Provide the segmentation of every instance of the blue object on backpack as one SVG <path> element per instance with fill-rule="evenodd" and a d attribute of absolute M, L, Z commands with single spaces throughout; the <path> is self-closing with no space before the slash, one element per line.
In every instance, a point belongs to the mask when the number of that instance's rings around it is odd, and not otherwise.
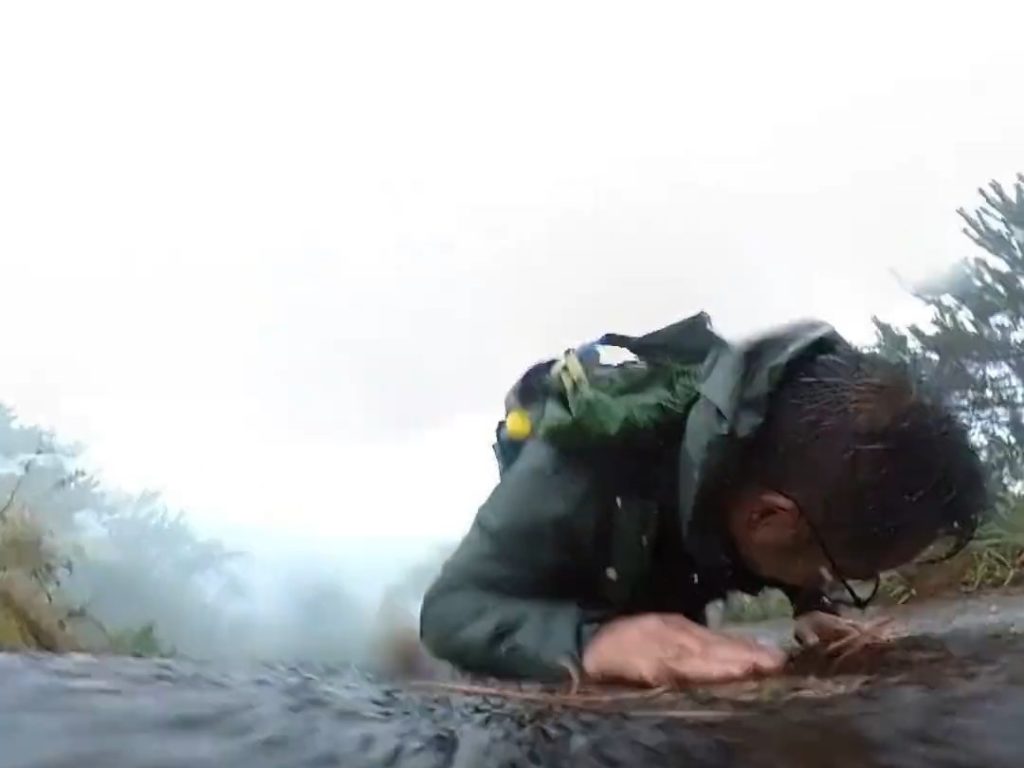
<path fill-rule="evenodd" d="M 578 358 L 584 367 L 594 366 L 600 363 L 600 346 L 603 341 L 599 340 L 594 342 L 590 342 L 579 347 L 575 351 Z"/>

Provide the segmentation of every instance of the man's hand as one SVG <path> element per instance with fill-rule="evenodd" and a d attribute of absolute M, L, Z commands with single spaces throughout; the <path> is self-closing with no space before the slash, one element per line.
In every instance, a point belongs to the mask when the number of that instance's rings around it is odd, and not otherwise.
<path fill-rule="evenodd" d="M 780 671 L 787 658 L 780 649 L 766 647 L 752 640 L 731 637 L 713 632 L 679 615 L 667 614 L 643 614 L 613 620 L 601 628 L 584 651 L 583 668 L 587 677 L 597 682 L 614 682 L 652 686 L 670 686 L 679 684 L 723 682 Z"/>
<path fill-rule="evenodd" d="M 830 653 L 846 650 L 857 637 L 869 641 L 879 634 L 878 630 L 889 621 L 869 623 L 852 620 L 818 611 L 813 611 L 798 617 L 795 622 L 794 635 L 798 642 L 803 646 L 825 645 Z"/>
<path fill-rule="evenodd" d="M 804 646 L 812 646 L 820 644 L 828 645 L 843 640 L 860 633 L 863 628 L 862 623 L 820 611 L 813 611 L 795 618 L 794 635 L 799 643 Z"/>

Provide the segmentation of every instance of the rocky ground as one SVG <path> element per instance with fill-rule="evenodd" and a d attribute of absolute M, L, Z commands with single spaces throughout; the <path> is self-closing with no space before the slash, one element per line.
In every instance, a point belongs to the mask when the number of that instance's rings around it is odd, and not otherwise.
<path fill-rule="evenodd" d="M 814 654 L 796 657 L 787 675 L 768 681 L 670 693 L 589 690 L 568 698 L 563 691 L 417 681 L 388 682 L 343 669 L 265 667 L 222 668 L 180 660 L 21 653 L 0 656 L 0 768 L 163 766 L 323 766 L 416 768 L 486 766 L 752 766 L 1018 766 L 1024 750 L 1024 634 L 1024 598 L 1019 593 L 917 605 L 896 611 L 906 633 L 836 667 Z M 788 628 L 782 623 L 746 627 L 741 630 L 776 638 Z"/>

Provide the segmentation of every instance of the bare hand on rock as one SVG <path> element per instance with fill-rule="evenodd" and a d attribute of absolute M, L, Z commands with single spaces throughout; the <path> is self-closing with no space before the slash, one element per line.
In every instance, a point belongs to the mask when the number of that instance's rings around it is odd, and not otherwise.
<path fill-rule="evenodd" d="M 787 658 L 780 649 L 765 646 L 755 641 L 716 633 L 679 615 L 669 614 L 642 614 L 613 620 L 601 628 L 584 651 L 583 666 L 586 677 L 597 682 L 614 682 L 655 687 L 732 681 L 775 673 L 781 670 Z"/>
<path fill-rule="evenodd" d="M 796 619 L 794 634 L 798 642 L 803 646 L 808 647 L 822 645 L 828 655 L 844 657 L 868 645 L 885 641 L 887 636 L 884 630 L 891 624 L 891 619 L 885 618 L 872 622 L 866 622 L 854 620 L 822 612 L 815 611 L 802 615 Z"/>

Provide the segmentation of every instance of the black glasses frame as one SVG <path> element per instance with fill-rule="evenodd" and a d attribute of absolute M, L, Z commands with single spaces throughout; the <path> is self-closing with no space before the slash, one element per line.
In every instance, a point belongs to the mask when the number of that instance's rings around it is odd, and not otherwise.
<path fill-rule="evenodd" d="M 832 602 L 863 610 L 876 598 L 880 589 L 881 579 L 879 574 L 875 575 L 873 588 L 870 595 L 866 598 L 860 597 L 843 575 L 819 531 L 806 514 L 802 516 L 827 561 L 832 575 L 843 587 L 850 596 L 850 600 L 829 598 Z"/>

